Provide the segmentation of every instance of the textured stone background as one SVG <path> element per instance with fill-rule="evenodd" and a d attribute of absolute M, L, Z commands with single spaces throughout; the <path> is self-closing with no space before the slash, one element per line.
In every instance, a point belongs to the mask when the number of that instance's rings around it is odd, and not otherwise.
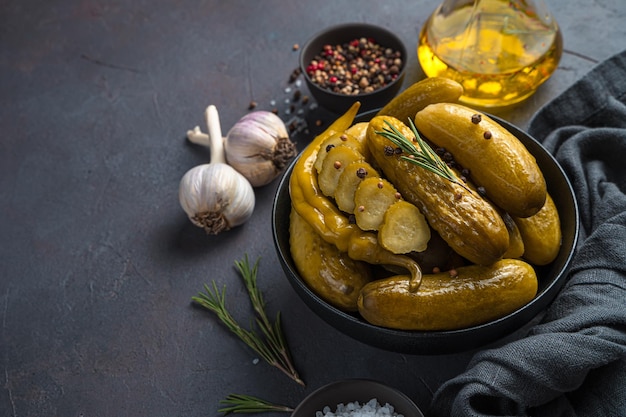
<path fill-rule="evenodd" d="M 230 393 L 243 393 L 294 406 L 316 387 L 348 376 L 374 378 L 399 388 L 425 408 L 438 385 L 462 371 L 471 355 L 412 356 L 374 349 L 344 336 L 312 314 L 296 296 L 279 267 L 271 238 L 270 211 L 277 182 L 256 190 L 257 209 L 246 225 L 218 236 L 209 237 L 188 222 L 177 202 L 178 181 L 187 169 L 208 160 L 208 151 L 185 143 L 185 130 L 203 122 L 203 110 L 208 103 L 218 105 L 224 132 L 244 114 L 251 100 L 259 103 L 258 109 L 279 108 L 285 118 L 288 78 L 297 64 L 298 53 L 291 49 L 327 25 L 352 21 L 372 22 L 393 28 L 412 52 L 405 86 L 423 77 L 414 52 L 419 30 L 438 0 L 287 1 L 5 0 L 0 7 L 0 342 L 1 381 L 0 416 L 184 416 L 216 416 L 220 400 Z M 498 115 L 524 128 L 534 112 L 602 60 L 626 47 L 626 4 L 621 0 L 547 2 L 563 31 L 565 50 L 560 66 L 551 79 L 527 102 Z M 207 313 L 191 305 L 190 300 L 211 278 L 226 286 L 233 314 L 247 324 L 249 315 L 247 299 L 232 263 L 246 253 L 253 259 L 261 257 L 259 283 L 272 316 L 280 310 L 295 360 L 308 386 L 304 389 L 261 361 Z M 327 123 L 333 115 L 306 108 L 305 115 L 314 134 L 316 119 Z M 303 134 L 294 136 L 301 149 L 310 137 Z"/>

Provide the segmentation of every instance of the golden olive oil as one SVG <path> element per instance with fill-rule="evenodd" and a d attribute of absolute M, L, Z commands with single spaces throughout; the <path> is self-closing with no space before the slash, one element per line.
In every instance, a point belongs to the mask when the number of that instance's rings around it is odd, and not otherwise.
<path fill-rule="evenodd" d="M 534 5 L 539 2 L 520 1 L 483 0 L 479 1 L 444 1 L 430 17 L 421 31 L 417 51 L 419 61 L 425 74 L 430 77 L 438 76 L 456 80 L 464 86 L 464 94 L 459 100 L 466 104 L 481 107 L 502 107 L 522 101 L 534 93 L 538 86 L 548 79 L 558 65 L 562 52 L 562 37 L 559 27 L 545 7 Z"/>

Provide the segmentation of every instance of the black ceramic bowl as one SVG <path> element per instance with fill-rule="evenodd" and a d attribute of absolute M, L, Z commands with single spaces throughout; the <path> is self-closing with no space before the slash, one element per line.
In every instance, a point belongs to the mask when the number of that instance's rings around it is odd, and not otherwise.
<path fill-rule="evenodd" d="M 407 55 L 405 46 L 397 36 L 385 28 L 365 23 L 347 23 L 325 29 L 313 36 L 300 50 L 300 66 L 310 93 L 316 100 L 318 104 L 331 111 L 338 113 L 343 113 L 357 100 L 361 102 L 361 111 L 370 110 L 381 107 L 397 94 L 402 84 L 405 75 Z M 362 37 L 373 39 L 377 44 L 400 52 L 403 64 L 396 79 L 381 88 L 369 93 L 350 95 L 333 92 L 313 82 L 306 70 L 312 59 L 322 51 L 325 45 L 340 45 Z"/>
<path fill-rule="evenodd" d="M 473 349 L 491 343 L 512 333 L 521 328 L 548 306 L 562 286 L 575 249 L 579 230 L 579 212 L 571 184 L 560 166 L 549 152 L 535 139 L 511 124 L 492 116 L 497 121 L 518 138 L 535 157 L 546 179 L 548 190 L 553 198 L 559 212 L 562 229 L 562 246 L 557 258 L 549 265 L 536 268 L 539 284 L 538 292 L 535 298 L 524 306 L 502 318 L 479 325 L 458 330 L 446 331 L 409 331 L 389 329 L 369 324 L 357 314 L 344 313 L 330 305 L 314 293 L 301 279 L 290 255 L 289 240 L 289 216 L 291 204 L 289 192 L 289 178 L 295 162 L 287 169 L 278 187 L 273 206 L 272 216 L 274 240 L 279 259 L 289 282 L 307 306 L 329 324 L 341 332 L 364 343 L 391 351 L 414 354 L 443 354 Z M 360 120 L 368 120 L 373 116 L 374 112 L 361 116 Z"/>
<path fill-rule="evenodd" d="M 405 417 L 423 417 L 422 413 L 414 402 L 401 392 L 393 388 L 376 381 L 364 379 L 349 379 L 331 383 L 318 389 L 305 398 L 296 408 L 290 417 L 315 417 L 317 411 L 321 411 L 328 406 L 333 414 L 340 403 L 346 405 L 349 403 L 357 402 L 361 405 L 375 398 L 382 407 L 388 404 L 394 407 L 394 413 L 401 414 Z"/>

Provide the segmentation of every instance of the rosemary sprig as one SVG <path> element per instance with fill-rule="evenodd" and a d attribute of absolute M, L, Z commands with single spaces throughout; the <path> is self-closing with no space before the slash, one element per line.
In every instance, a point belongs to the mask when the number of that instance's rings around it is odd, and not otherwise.
<path fill-rule="evenodd" d="M 278 367 L 293 378 L 299 384 L 304 385 L 304 382 L 300 379 L 294 366 L 290 351 L 282 329 L 280 312 L 277 313 L 276 318 L 273 324 L 269 320 L 265 311 L 265 304 L 262 294 L 257 285 L 257 278 L 259 258 L 250 269 L 247 253 L 243 260 L 234 262 L 243 279 L 253 307 L 257 316 L 257 323 L 266 339 L 268 347 L 271 348 L 272 357 L 276 358 L 278 363 L 273 365 Z"/>
<path fill-rule="evenodd" d="M 275 404 L 259 398 L 242 394 L 230 394 L 225 399 L 220 401 L 220 404 L 226 405 L 226 407 L 221 408 L 217 411 L 225 414 L 234 413 L 250 413 L 273 412 L 291 412 L 295 410 L 292 407 L 284 405 Z"/>
<path fill-rule="evenodd" d="M 409 117 L 409 125 L 415 137 L 415 140 L 419 146 L 419 149 L 413 141 L 408 138 L 389 122 L 385 121 L 389 128 L 383 128 L 383 131 L 376 131 L 376 133 L 388 139 L 403 151 L 401 158 L 438 175 L 451 182 L 461 186 L 471 192 L 467 186 L 459 180 L 450 168 L 436 153 L 420 136 L 412 120 Z"/>
<path fill-rule="evenodd" d="M 205 293 L 201 292 L 196 296 L 192 297 L 192 301 L 213 312 L 227 328 L 258 354 L 269 364 L 279 369 L 300 385 L 305 385 L 295 368 L 281 325 L 280 313 L 278 313 L 274 324 L 269 320 L 265 311 L 265 305 L 262 294 L 257 285 L 257 278 L 259 258 L 251 269 L 247 254 L 243 260 L 234 262 L 245 284 L 256 318 L 255 322 L 260 330 L 260 335 L 253 330 L 248 330 L 242 327 L 229 312 L 226 306 L 226 286 L 219 290 L 214 280 L 211 287 L 204 285 Z"/>

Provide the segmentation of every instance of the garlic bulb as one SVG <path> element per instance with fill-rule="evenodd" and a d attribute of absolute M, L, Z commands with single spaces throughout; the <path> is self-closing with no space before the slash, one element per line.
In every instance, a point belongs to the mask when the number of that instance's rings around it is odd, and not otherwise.
<path fill-rule="evenodd" d="M 254 187 L 262 186 L 268 184 L 280 175 L 289 162 L 297 153 L 296 145 L 290 140 L 284 123 L 276 114 L 266 111 L 255 111 L 245 115 L 229 130 L 224 143 L 227 162 L 234 168 L 247 178 Z"/>
<path fill-rule="evenodd" d="M 226 163 L 224 153 L 223 142 L 217 109 L 213 106 L 208 106 L 205 113 L 208 128 L 211 151 L 210 163 L 194 167 L 185 173 L 179 185 L 179 203 L 193 224 L 204 229 L 209 234 L 216 234 L 242 224 L 251 217 L 255 204 L 255 195 L 252 187 L 246 178 Z"/>

